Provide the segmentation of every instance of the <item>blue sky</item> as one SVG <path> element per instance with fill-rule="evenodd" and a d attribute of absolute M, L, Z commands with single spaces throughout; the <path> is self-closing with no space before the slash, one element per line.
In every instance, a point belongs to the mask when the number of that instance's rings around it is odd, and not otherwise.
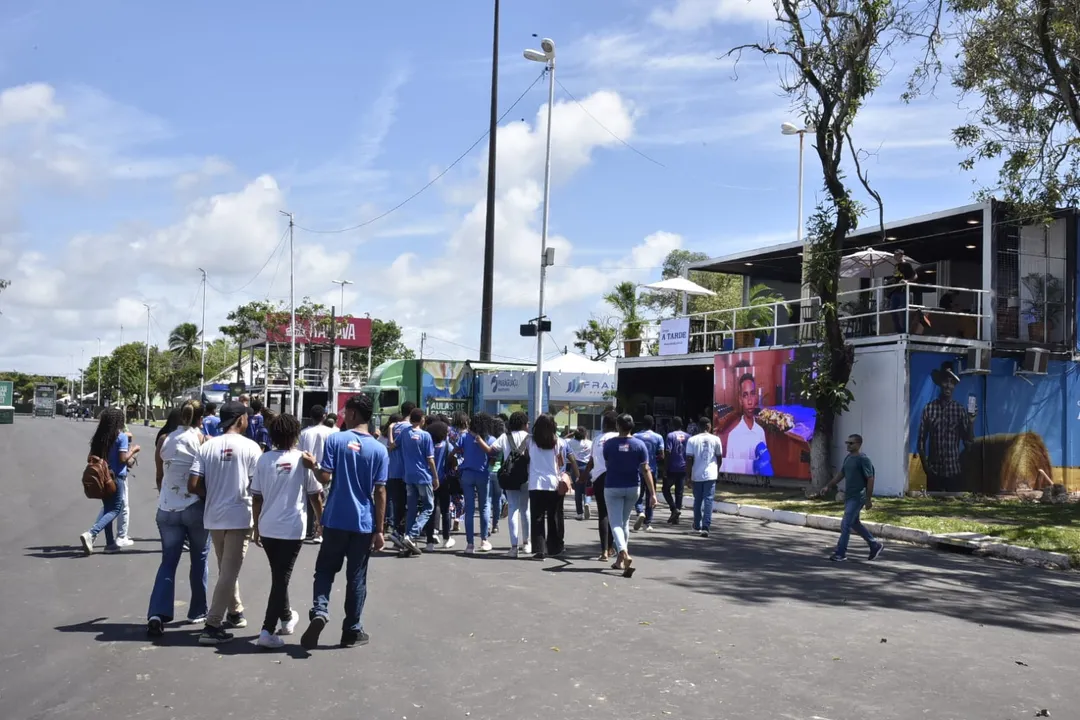
<path fill-rule="evenodd" d="M 154 305 L 151 341 L 161 343 L 173 324 L 197 318 L 198 266 L 211 272 L 207 326 L 216 329 L 230 307 L 250 299 L 287 297 L 287 266 L 271 256 L 286 226 L 278 210 L 291 210 L 303 228 L 329 230 L 356 224 L 386 211 L 427 183 L 487 130 L 492 8 L 480 0 L 417 0 L 407 3 L 338 3 L 304 8 L 279 0 L 163 4 L 119 2 L 69 3 L 10 0 L 0 7 L 0 275 L 14 282 L 0 297 L 0 367 L 61 374 L 102 348 L 145 334 L 144 301 Z M 776 70 L 748 55 L 735 75 L 731 62 L 717 59 L 729 46 L 764 38 L 772 6 L 757 0 L 615 0 L 547 3 L 503 2 L 499 111 L 507 109 L 542 69 L 520 53 L 546 35 L 557 40 L 558 78 L 581 106 L 556 87 L 550 233 L 558 254 L 548 284 L 555 345 L 569 345 L 573 328 L 603 309 L 599 296 L 619 280 L 647 281 L 658 276 L 663 255 L 677 246 L 717 255 L 795 239 L 797 141 L 778 132 L 791 113 L 777 89 Z M 296 232 L 297 293 L 330 303 L 340 298 L 330 281 L 343 276 L 356 282 L 346 293 L 346 311 L 398 320 L 412 344 L 426 331 L 431 354 L 452 359 L 477 356 L 486 156 L 486 140 L 419 198 L 362 230 L 333 234 Z M 871 176 L 885 197 L 887 218 L 895 219 L 969 203 L 977 177 L 960 172 L 948 132 L 965 117 L 949 86 L 907 107 L 898 101 L 905 59 L 859 120 L 855 137 L 877 155 L 869 161 Z M 517 337 L 516 325 L 535 315 L 546 85 L 543 80 L 508 114 L 500 129 L 495 352 L 505 359 L 533 357 L 529 342 Z M 806 206 L 811 209 L 821 182 L 808 155 Z M 621 140 L 663 165 L 644 160 Z"/>

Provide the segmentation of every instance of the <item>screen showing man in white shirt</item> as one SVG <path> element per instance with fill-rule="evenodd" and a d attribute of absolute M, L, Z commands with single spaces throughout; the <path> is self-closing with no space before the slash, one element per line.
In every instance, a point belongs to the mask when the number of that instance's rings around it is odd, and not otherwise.
<path fill-rule="evenodd" d="M 758 405 L 758 393 L 756 381 L 751 373 L 746 373 L 738 379 L 740 418 L 728 433 L 723 462 L 721 471 L 726 473 L 747 474 L 755 474 L 754 462 L 761 446 L 766 445 L 766 437 L 763 427 L 756 421 L 756 413 Z"/>

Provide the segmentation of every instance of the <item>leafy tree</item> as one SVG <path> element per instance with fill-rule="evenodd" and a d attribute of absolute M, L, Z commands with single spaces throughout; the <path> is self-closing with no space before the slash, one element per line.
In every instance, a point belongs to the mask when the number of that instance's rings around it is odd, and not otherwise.
<path fill-rule="evenodd" d="M 984 198 L 996 193 L 1015 205 L 1018 216 L 1037 214 L 1080 202 L 1080 0 L 950 0 L 950 7 L 960 17 L 960 64 L 953 81 L 963 92 L 982 95 L 982 104 L 974 111 L 972 121 L 953 132 L 956 144 L 971 153 L 961 166 L 970 170 L 979 159 L 1002 159 L 998 187 L 981 191 Z"/>
<path fill-rule="evenodd" d="M 229 312 L 227 316 L 228 324 L 222 326 L 218 329 L 237 345 L 237 367 L 236 382 L 243 382 L 242 358 L 243 345 L 250 341 L 266 337 L 268 332 L 280 328 L 281 324 L 276 321 L 280 319 L 280 305 L 266 301 L 252 301 Z M 288 321 L 288 314 L 286 313 L 286 326 Z"/>
<path fill-rule="evenodd" d="M 200 331 L 194 323 L 182 323 L 174 328 L 170 334 L 168 340 L 169 350 L 185 361 L 199 356 Z"/>
<path fill-rule="evenodd" d="M 2 278 L 0 278 L 0 292 L 6 289 L 11 285 L 10 281 Z M 2 311 L 0 311 L 0 314 L 2 314 Z"/>
<path fill-rule="evenodd" d="M 825 198 L 810 218 L 804 261 L 804 277 L 821 302 L 819 329 L 823 343 L 814 353 L 810 378 L 804 387 L 805 398 L 814 404 L 817 417 L 811 448 L 812 487 L 822 487 L 832 475 L 830 456 L 836 416 L 847 409 L 853 397 L 848 385 L 854 358 L 852 348 L 845 343 L 837 312 L 839 268 L 845 238 L 856 228 L 865 208 L 854 198 L 845 171 L 845 162 L 850 162 L 864 190 L 877 202 L 879 224 L 883 217 L 882 199 L 870 184 L 861 162 L 863 156 L 851 141 L 851 130 L 861 108 L 879 86 L 894 61 L 893 48 L 916 37 L 926 40 L 924 62 L 909 81 L 907 96 L 917 94 L 927 66 L 934 64 L 940 35 L 938 26 L 943 0 L 776 0 L 776 35 L 770 42 L 744 44 L 728 52 L 738 59 L 746 49 L 783 63 L 779 86 L 795 107 L 807 127 L 813 128 L 812 145 L 824 177 Z"/>
<path fill-rule="evenodd" d="M 397 359 L 411 359 L 415 357 L 414 351 L 406 346 L 402 340 L 402 328 L 394 321 L 385 321 L 372 317 L 371 344 L 371 364 L 372 370 L 388 360 Z M 355 369 L 366 368 L 367 362 L 366 355 L 359 353 L 351 353 L 350 364 Z"/>
<path fill-rule="evenodd" d="M 575 337 L 574 347 L 594 361 L 604 360 L 613 354 L 617 347 L 618 330 L 612 318 L 598 318 L 594 316 L 587 321 L 582 327 L 574 331 Z"/>
<path fill-rule="evenodd" d="M 714 292 L 716 296 L 688 296 L 688 313 L 697 313 L 730 308 L 740 306 L 742 297 L 742 276 L 698 271 L 690 271 L 687 279 Z M 661 279 L 669 279 L 682 276 L 685 269 L 689 264 L 710 259 L 707 254 L 683 249 L 674 249 L 666 256 L 662 268 Z M 642 305 L 654 311 L 661 317 L 673 316 L 681 313 L 681 294 L 669 292 L 644 292 L 639 300 Z"/>

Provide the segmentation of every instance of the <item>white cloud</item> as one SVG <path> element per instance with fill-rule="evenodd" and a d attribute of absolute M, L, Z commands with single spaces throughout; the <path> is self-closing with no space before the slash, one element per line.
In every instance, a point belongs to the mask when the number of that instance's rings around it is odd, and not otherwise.
<path fill-rule="evenodd" d="M 772 0 L 676 0 L 666 7 L 653 10 L 649 19 L 655 24 L 666 29 L 683 31 L 702 29 L 716 23 L 745 23 L 774 20 L 776 16 Z"/>
<path fill-rule="evenodd" d="M 56 120 L 64 116 L 64 109 L 56 102 L 54 89 L 49 85 L 41 83 L 33 83 L 9 88 L 0 93 L 0 127 L 29 123 L 40 123 Z"/>

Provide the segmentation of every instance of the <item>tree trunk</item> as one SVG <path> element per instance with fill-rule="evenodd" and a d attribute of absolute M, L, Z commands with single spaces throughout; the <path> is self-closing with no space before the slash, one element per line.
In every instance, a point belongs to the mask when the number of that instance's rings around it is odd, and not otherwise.
<path fill-rule="evenodd" d="M 816 415 L 814 434 L 811 441 L 810 452 L 811 489 L 816 491 L 822 489 L 831 479 L 833 475 L 833 468 L 831 460 L 831 450 L 836 416 L 828 409 L 823 410 L 819 408 Z"/>

